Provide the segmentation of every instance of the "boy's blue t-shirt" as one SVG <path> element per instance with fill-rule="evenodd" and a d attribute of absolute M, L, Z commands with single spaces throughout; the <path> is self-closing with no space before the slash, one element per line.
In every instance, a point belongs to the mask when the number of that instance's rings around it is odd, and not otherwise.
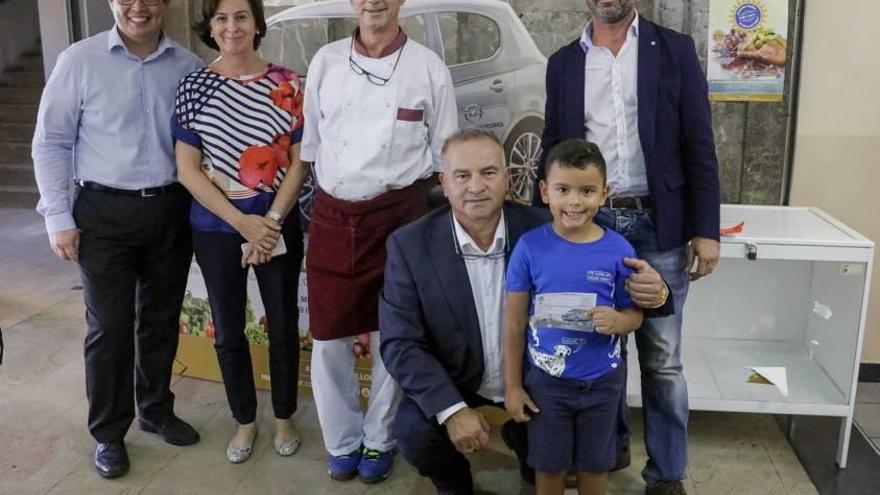
<path fill-rule="evenodd" d="M 573 243 L 559 236 L 548 223 L 523 235 L 517 243 L 509 263 L 506 278 L 506 292 L 530 292 L 531 296 L 529 328 L 527 332 L 527 353 L 532 364 L 550 375 L 573 380 L 591 380 L 611 372 L 620 365 L 620 337 L 595 333 L 592 323 L 586 316 L 585 311 L 592 306 L 611 306 L 618 310 L 634 306 L 624 286 L 626 279 L 633 271 L 623 263 L 623 257 L 635 257 L 634 248 L 619 234 L 607 228 L 600 239 L 589 243 Z"/>

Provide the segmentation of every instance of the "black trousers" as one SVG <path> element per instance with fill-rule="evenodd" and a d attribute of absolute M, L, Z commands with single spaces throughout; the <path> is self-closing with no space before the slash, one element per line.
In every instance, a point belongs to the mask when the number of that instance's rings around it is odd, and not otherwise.
<path fill-rule="evenodd" d="M 469 462 L 463 454 L 457 450 L 447 434 L 446 427 L 438 423 L 435 417 L 427 418 L 412 399 L 404 395 L 399 406 L 393 427 L 401 454 L 421 475 L 430 479 L 437 489 L 461 495 L 470 495 L 474 493 L 473 480 Z M 469 407 L 493 406 L 504 408 L 503 404 L 496 404 L 477 395 L 464 398 Z M 519 439 L 520 445 L 525 445 L 527 433 L 525 424 L 513 423 L 514 433 Z"/>
<path fill-rule="evenodd" d="M 193 231 L 193 239 L 196 258 L 205 281 L 215 329 L 215 347 L 229 404 L 235 419 L 243 425 L 255 421 L 257 403 L 249 345 L 245 335 L 248 268 L 241 268 L 242 244 L 246 241 L 238 234 Z M 254 268 L 266 316 L 267 331 L 269 342 L 269 359 L 272 403 L 276 419 L 289 418 L 296 410 L 299 364 L 299 342 L 297 293 L 300 269 L 303 256 L 303 236 L 294 216 L 290 216 L 282 231 L 288 252 Z"/>
<path fill-rule="evenodd" d="M 188 216 L 190 197 L 181 187 L 163 195 L 150 197 L 131 196 L 81 189 L 74 203 L 73 214 L 80 233 L 79 261 L 84 292 L 88 330 L 85 342 L 85 363 L 87 394 L 89 403 L 88 426 L 93 437 L 100 442 L 121 441 L 134 417 L 135 402 L 142 421 L 160 424 L 173 413 L 174 396 L 169 390 L 172 365 L 177 350 L 179 317 L 192 254 Z"/>

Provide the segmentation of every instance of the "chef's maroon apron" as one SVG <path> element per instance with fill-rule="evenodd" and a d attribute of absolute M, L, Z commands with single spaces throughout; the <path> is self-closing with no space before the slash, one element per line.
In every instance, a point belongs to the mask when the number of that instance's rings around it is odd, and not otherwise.
<path fill-rule="evenodd" d="M 314 340 L 330 340 L 378 330 L 378 298 L 382 288 L 386 254 L 385 243 L 388 236 L 396 229 L 419 218 L 427 211 L 426 198 L 423 188 L 417 184 L 402 189 L 388 192 L 369 200 L 355 202 L 338 199 L 318 189 L 310 222 L 306 266 L 310 331 Z"/>

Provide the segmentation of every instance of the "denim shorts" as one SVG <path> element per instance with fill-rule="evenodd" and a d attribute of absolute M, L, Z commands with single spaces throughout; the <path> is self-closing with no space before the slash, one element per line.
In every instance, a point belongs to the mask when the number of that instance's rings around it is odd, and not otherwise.
<path fill-rule="evenodd" d="M 527 461 L 528 465 L 540 472 L 555 473 L 570 469 L 595 473 L 606 472 L 615 465 L 617 453 L 617 418 L 621 395 L 624 391 L 626 374 L 621 367 L 595 379 L 582 381 L 563 379 L 551 376 L 532 365 L 527 371 L 524 382 L 524 387 L 540 411 L 527 423 L 529 451 Z"/>

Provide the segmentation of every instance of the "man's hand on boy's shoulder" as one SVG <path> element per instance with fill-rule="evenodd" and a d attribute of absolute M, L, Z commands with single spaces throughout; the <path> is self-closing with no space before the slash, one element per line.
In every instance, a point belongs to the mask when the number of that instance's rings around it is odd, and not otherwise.
<path fill-rule="evenodd" d="M 625 288 L 633 302 L 640 307 L 648 309 L 656 308 L 661 306 L 665 303 L 668 296 L 665 283 L 657 271 L 647 262 L 641 259 L 627 257 L 623 259 L 625 265 L 634 270 L 632 274 L 627 278 Z"/>
<path fill-rule="evenodd" d="M 472 408 L 466 407 L 457 411 L 444 422 L 450 439 L 458 451 L 465 453 L 473 452 L 488 444 L 489 440 L 489 425 L 483 414 Z"/>

